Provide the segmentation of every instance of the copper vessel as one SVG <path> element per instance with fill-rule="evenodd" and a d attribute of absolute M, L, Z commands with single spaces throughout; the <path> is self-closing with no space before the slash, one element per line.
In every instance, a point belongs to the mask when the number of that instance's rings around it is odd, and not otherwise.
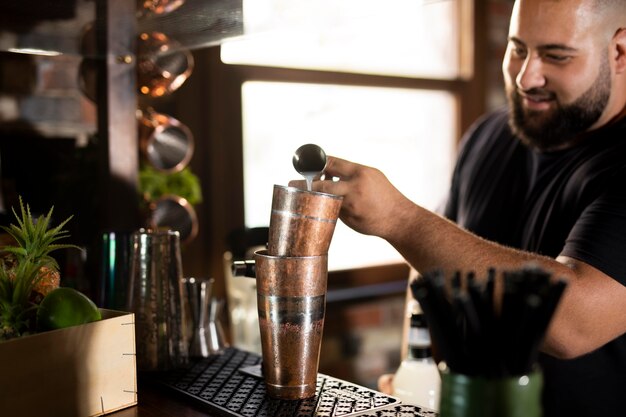
<path fill-rule="evenodd" d="M 266 385 L 267 392 L 271 397 L 290 400 L 304 399 L 315 395 L 321 343 L 324 324 L 327 283 L 327 255 L 296 257 L 281 257 L 268 255 L 267 250 L 255 251 L 258 311 L 263 363 L 262 367 Z"/>
<path fill-rule="evenodd" d="M 159 16 L 165 15 L 170 13 L 176 10 L 184 4 L 186 0 L 137 0 L 137 14 L 139 18 Z"/>
<path fill-rule="evenodd" d="M 292 187 L 274 185 L 268 242 L 268 253 L 277 256 L 311 256 L 327 254 L 338 218 L 343 197 L 319 192 L 308 191 Z"/>
<path fill-rule="evenodd" d="M 196 238 L 199 228 L 197 213 L 191 204 L 185 198 L 174 195 L 165 195 L 160 197 L 155 201 L 151 202 L 150 207 L 150 215 L 149 219 L 150 227 L 156 229 L 165 230 L 170 229 L 179 232 L 181 243 L 186 244 Z"/>
<path fill-rule="evenodd" d="M 181 172 L 188 165 L 194 153 L 195 141 L 191 130 L 183 123 L 171 116 L 157 112 L 148 107 L 145 111 L 138 112 L 138 124 L 139 144 L 142 155 L 156 170 L 167 173 Z"/>
<path fill-rule="evenodd" d="M 137 78 L 138 88 L 141 95 L 156 98 L 167 95 L 177 90 L 190 76 L 194 67 L 194 61 L 192 53 L 185 49 L 177 42 L 160 32 L 145 32 L 140 34 L 137 46 Z"/>

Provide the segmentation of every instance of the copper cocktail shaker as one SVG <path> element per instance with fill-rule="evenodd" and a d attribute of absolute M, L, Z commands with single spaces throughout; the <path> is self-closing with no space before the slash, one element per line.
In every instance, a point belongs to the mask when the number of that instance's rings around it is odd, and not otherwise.
<path fill-rule="evenodd" d="M 272 256 L 263 250 L 255 252 L 258 309 L 263 361 L 263 370 L 268 394 L 273 397 L 292 400 L 310 397 L 315 394 L 322 335 L 324 323 L 327 282 L 327 255 L 294 257 Z"/>
<path fill-rule="evenodd" d="M 327 254 L 338 218 L 343 198 L 332 194 L 303 190 L 293 187 L 274 185 L 268 242 L 268 253 L 275 256 L 311 256 Z"/>
<path fill-rule="evenodd" d="M 264 377 L 268 394 L 272 397 L 291 400 L 307 398 L 315 395 L 326 303 L 328 259 L 327 254 L 338 217 L 343 197 L 276 185 L 274 189 L 268 240 L 268 249 L 255 252 L 255 273 L 257 281 L 257 297 Z"/>

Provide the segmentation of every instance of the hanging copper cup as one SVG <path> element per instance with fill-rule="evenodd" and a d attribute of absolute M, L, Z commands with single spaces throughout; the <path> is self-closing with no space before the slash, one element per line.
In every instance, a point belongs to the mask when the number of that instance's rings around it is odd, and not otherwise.
<path fill-rule="evenodd" d="M 176 231 L 180 234 L 181 243 L 185 244 L 191 241 L 197 236 L 199 228 L 197 214 L 192 205 L 183 197 L 172 195 L 166 195 L 159 198 L 150 204 L 150 227 L 159 230 L 168 229 Z"/>
<path fill-rule="evenodd" d="M 137 13 L 140 18 L 144 17 L 159 16 L 168 14 L 172 12 L 177 9 L 185 3 L 185 0 L 137 0 Z"/>
<path fill-rule="evenodd" d="M 140 148 L 143 156 L 152 167 L 162 172 L 169 173 L 179 172 L 185 168 L 191 160 L 194 150 L 194 139 L 191 130 L 184 124 L 173 117 L 156 112 L 152 109 L 148 109 L 139 114 L 139 136 Z"/>
<path fill-rule="evenodd" d="M 171 93 L 179 88 L 189 77 L 194 67 L 194 62 L 192 54 L 177 42 L 169 38 L 165 34 L 158 32 L 144 32 L 139 35 L 137 63 L 137 77 L 139 92 L 143 95 L 157 98 Z"/>

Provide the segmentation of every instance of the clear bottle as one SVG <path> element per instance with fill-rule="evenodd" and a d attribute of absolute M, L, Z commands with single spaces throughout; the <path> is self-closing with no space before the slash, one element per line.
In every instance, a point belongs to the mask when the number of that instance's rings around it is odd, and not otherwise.
<path fill-rule="evenodd" d="M 393 379 L 393 395 L 405 403 L 427 408 L 438 411 L 441 385 L 441 378 L 437 365 L 432 356 L 430 334 L 424 317 L 418 303 L 416 308 L 412 308 L 410 319 L 410 326 L 408 338 L 408 355 L 401 363 Z"/>

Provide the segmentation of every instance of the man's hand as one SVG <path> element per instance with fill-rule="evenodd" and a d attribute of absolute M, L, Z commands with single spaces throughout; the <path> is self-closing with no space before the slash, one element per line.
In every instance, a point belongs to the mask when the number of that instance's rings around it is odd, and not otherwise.
<path fill-rule="evenodd" d="M 384 374 L 379 377 L 378 382 L 378 390 L 383 393 L 389 395 L 393 395 L 393 379 L 394 375 L 392 374 Z"/>
<path fill-rule="evenodd" d="M 334 157 L 329 156 L 325 172 L 325 176 L 334 180 L 318 181 L 313 182 L 313 190 L 343 196 L 343 200 L 340 218 L 350 227 L 361 233 L 386 238 L 389 232 L 398 227 L 395 223 L 399 217 L 393 213 L 399 213 L 403 208 L 413 204 L 393 186 L 380 170 Z"/>

